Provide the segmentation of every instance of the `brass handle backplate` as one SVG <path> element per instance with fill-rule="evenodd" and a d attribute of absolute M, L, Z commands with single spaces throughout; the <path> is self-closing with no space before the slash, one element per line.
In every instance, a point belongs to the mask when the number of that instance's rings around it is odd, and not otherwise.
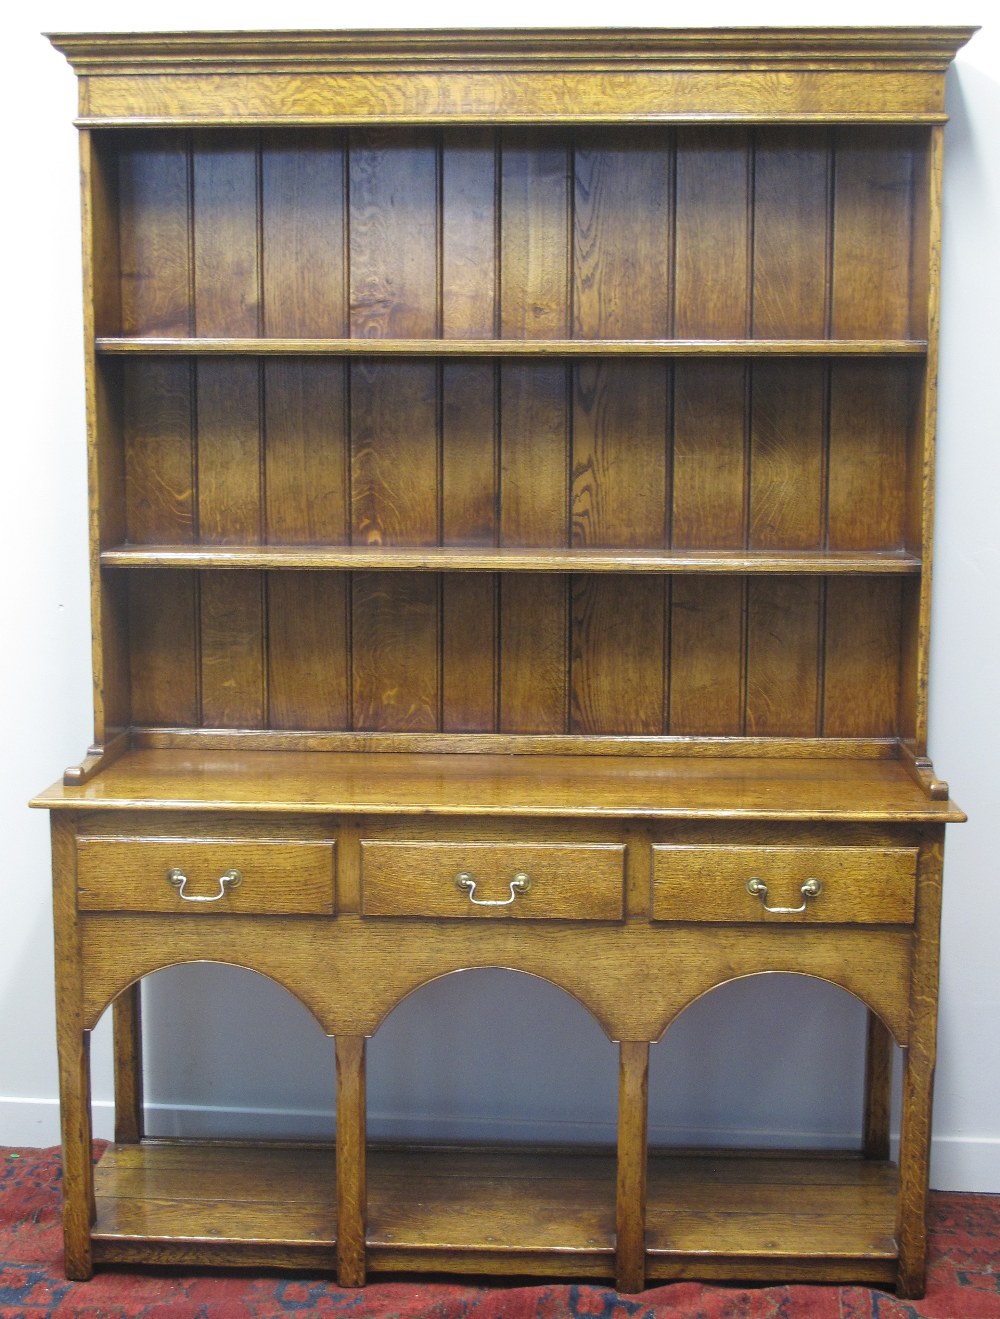
<path fill-rule="evenodd" d="M 218 894 L 206 896 L 186 894 L 184 890 L 188 880 L 187 875 L 179 868 L 173 868 L 168 872 L 166 877 L 169 884 L 176 889 L 180 898 L 185 901 L 205 903 L 218 901 L 225 897 L 228 891 L 239 887 L 242 882 L 242 874 L 240 870 L 234 868 L 229 870 L 218 879 L 219 889 Z"/>
<path fill-rule="evenodd" d="M 757 877 L 749 879 L 746 886 L 747 890 L 751 895 L 759 897 L 764 910 L 771 914 L 784 915 L 800 914 L 806 910 L 809 900 L 818 896 L 822 890 L 822 885 L 820 881 L 814 878 L 809 878 L 801 887 L 800 891 L 803 901 L 801 905 L 796 907 L 777 907 L 769 906 L 766 901 L 768 890 L 766 884 Z"/>
<path fill-rule="evenodd" d="M 455 885 L 461 890 L 467 892 L 471 905 L 483 907 L 505 907 L 511 905 L 517 896 L 525 893 L 530 887 L 530 876 L 524 872 L 517 872 L 509 883 L 510 895 L 507 899 L 477 899 L 474 894 L 478 883 L 468 871 L 461 871 L 455 877 Z"/>

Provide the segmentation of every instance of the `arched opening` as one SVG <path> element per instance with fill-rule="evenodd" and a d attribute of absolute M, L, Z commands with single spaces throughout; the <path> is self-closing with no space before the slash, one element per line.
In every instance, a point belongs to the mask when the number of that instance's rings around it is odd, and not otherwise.
<path fill-rule="evenodd" d="M 173 966 L 153 972 L 142 980 L 144 1125 L 147 1136 L 234 1139 L 331 1139 L 334 1131 L 334 1047 L 311 1013 L 293 994 L 264 975 L 224 963 L 200 961 Z"/>
<path fill-rule="evenodd" d="M 617 1049 L 585 1008 L 553 984 L 510 970 L 480 969 L 449 974 L 415 990 L 388 1015 L 368 1045 L 368 1131 L 375 1141 L 410 1142 L 371 1150 L 368 1163 L 368 1225 L 372 1267 L 377 1267 L 379 1243 L 434 1250 L 445 1240 L 475 1267 L 489 1268 L 502 1249 L 505 1271 L 535 1272 L 539 1249 L 567 1255 L 579 1276 L 614 1276 Z M 591 1147 L 568 1152 L 567 1143 Z"/>
<path fill-rule="evenodd" d="M 672 1024 L 650 1054 L 650 1143 L 657 1145 L 733 1146 L 762 1148 L 841 1149 L 859 1146 L 862 1130 L 867 1011 L 854 995 L 825 981 L 802 975 L 770 972 L 744 977 L 714 988 L 688 1006 Z"/>
<path fill-rule="evenodd" d="M 368 1050 L 369 1133 L 378 1138 L 430 1140 L 579 1141 L 612 1145 L 615 1137 L 616 1050 L 592 1016 L 572 996 L 550 983 L 524 973 L 490 968 L 452 973 L 419 987 L 392 1010 L 374 1035 Z"/>
<path fill-rule="evenodd" d="M 867 1100 L 864 1079 L 870 1020 L 875 1022 L 873 1050 L 886 1050 L 888 1035 L 857 998 L 838 986 L 805 975 L 767 972 L 738 979 L 712 989 L 689 1005 L 650 1051 L 646 1237 L 647 1279 L 667 1278 L 708 1251 L 750 1259 L 756 1254 L 793 1261 L 808 1256 L 818 1238 L 843 1269 L 863 1256 L 894 1258 L 899 1181 L 895 1166 L 886 1156 L 881 1083 L 874 1101 Z M 892 1069 L 899 1076 L 898 1056 Z"/>

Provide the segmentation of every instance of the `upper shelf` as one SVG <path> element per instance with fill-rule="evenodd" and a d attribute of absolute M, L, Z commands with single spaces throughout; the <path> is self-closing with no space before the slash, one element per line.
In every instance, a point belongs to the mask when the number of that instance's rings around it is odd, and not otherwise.
<path fill-rule="evenodd" d="M 397 338 L 177 337 L 104 336 L 96 339 L 96 350 L 103 355 L 287 356 L 304 355 L 355 357 L 662 357 L 708 357 L 925 356 L 928 341 L 919 339 L 834 340 L 830 339 L 573 339 Z"/>
<path fill-rule="evenodd" d="M 912 574 L 920 571 L 920 557 L 903 550 L 765 550 L 708 551 L 617 548 L 555 548 L 328 545 L 322 546 L 264 545 L 124 545 L 104 550 L 99 557 L 104 567 L 213 569 L 296 570 L 338 569 L 351 570 L 521 572 L 623 572 L 672 573 L 859 575 Z"/>

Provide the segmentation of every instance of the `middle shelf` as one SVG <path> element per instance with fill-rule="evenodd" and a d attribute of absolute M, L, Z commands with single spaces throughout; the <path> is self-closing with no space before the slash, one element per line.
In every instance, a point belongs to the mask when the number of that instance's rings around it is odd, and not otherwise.
<path fill-rule="evenodd" d="M 609 572 L 613 573 L 855 575 L 917 574 L 921 569 L 921 555 L 905 550 L 679 550 L 619 548 L 544 548 L 457 546 L 358 545 L 204 545 L 123 545 L 103 549 L 99 557 L 103 567 L 274 570 L 360 570 L 515 572 Z"/>

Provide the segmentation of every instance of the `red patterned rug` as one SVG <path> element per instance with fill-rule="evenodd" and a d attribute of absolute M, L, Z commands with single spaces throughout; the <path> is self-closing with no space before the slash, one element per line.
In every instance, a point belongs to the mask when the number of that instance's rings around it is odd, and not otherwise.
<path fill-rule="evenodd" d="M 926 1297 L 918 1303 L 861 1287 L 789 1286 L 762 1288 L 719 1287 L 686 1282 L 653 1288 L 638 1296 L 623 1297 L 606 1287 L 578 1285 L 487 1287 L 447 1282 L 377 1281 L 362 1290 L 341 1290 L 329 1280 L 291 1275 L 191 1274 L 164 1270 L 141 1272 L 103 1270 L 88 1283 L 70 1283 L 63 1278 L 59 1204 L 60 1160 L 55 1150 L 7 1150 L 0 1152 L 0 1316 L 4 1319 L 36 1319 L 40 1316 L 99 1316 L 103 1319 L 240 1319 L 244 1316 L 339 1315 L 359 1319 L 564 1319 L 587 1316 L 591 1319 L 847 1319 L 1000 1319 L 1000 1196 L 933 1193 L 931 1198 L 929 1283 Z"/>

